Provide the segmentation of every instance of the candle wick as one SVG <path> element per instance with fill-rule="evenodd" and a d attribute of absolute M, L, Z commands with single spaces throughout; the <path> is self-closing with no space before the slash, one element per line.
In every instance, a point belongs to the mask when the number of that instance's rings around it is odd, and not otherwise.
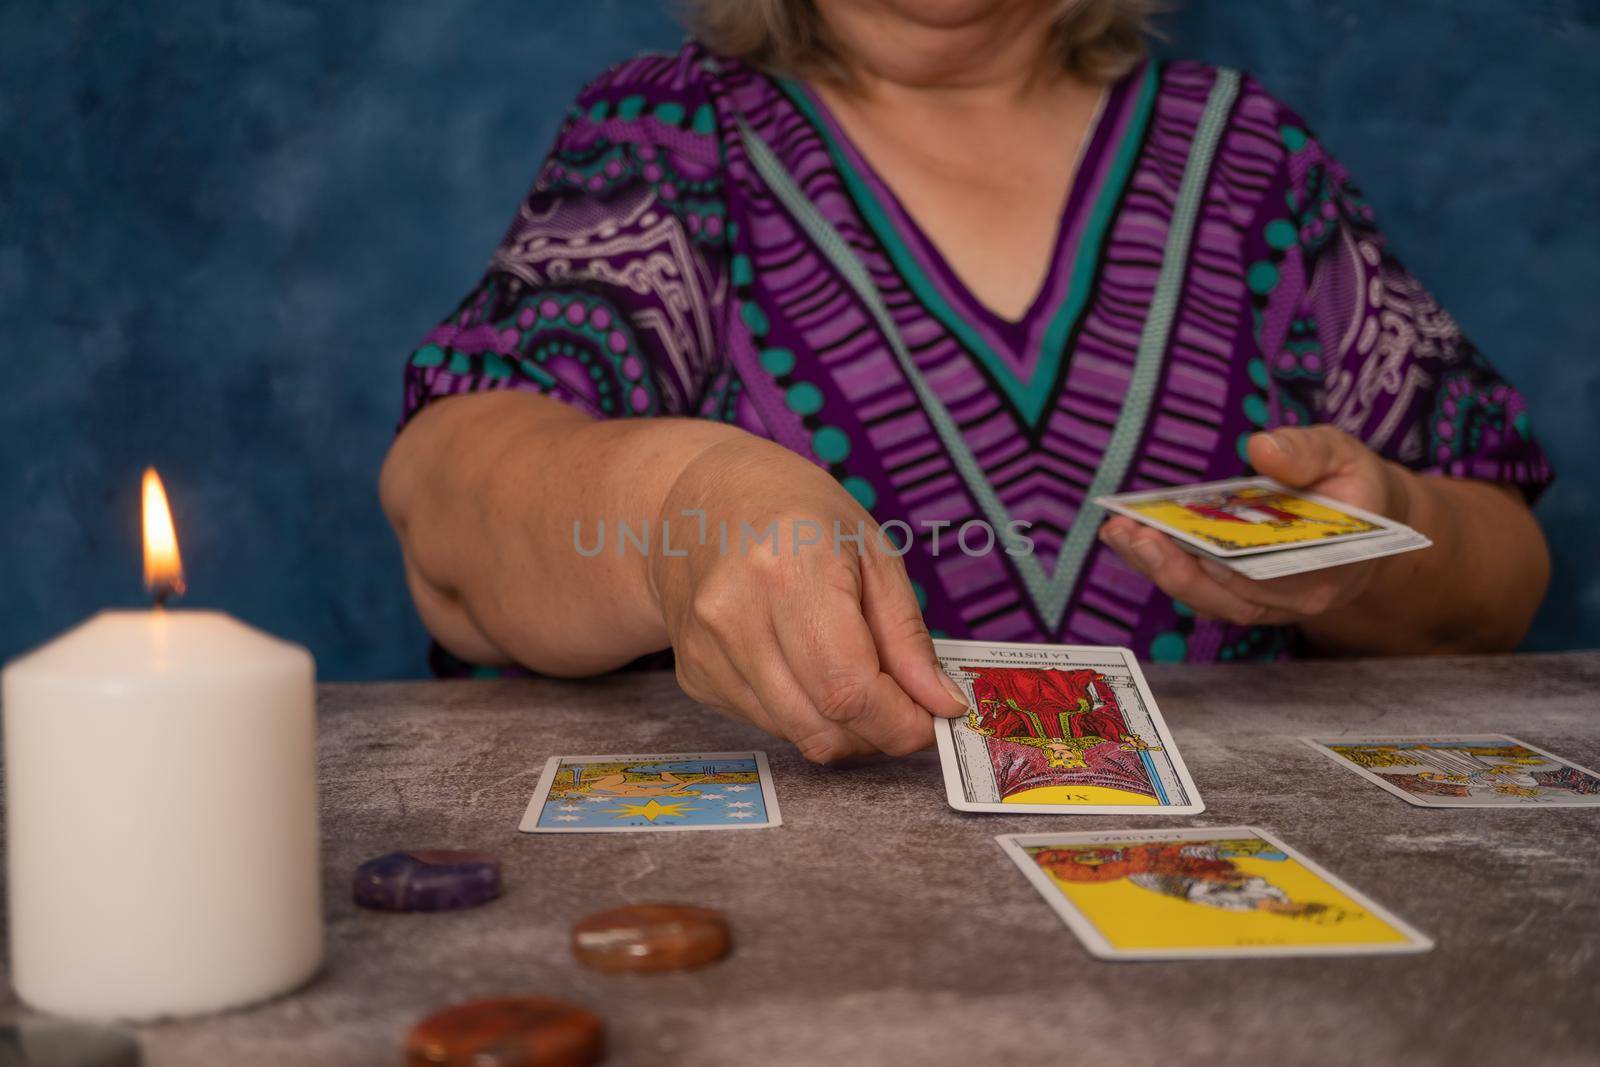
<path fill-rule="evenodd" d="M 153 608 L 158 611 L 166 608 L 168 600 L 175 595 L 181 595 L 183 588 L 170 580 L 160 580 L 152 583 L 149 589 L 153 602 Z"/>

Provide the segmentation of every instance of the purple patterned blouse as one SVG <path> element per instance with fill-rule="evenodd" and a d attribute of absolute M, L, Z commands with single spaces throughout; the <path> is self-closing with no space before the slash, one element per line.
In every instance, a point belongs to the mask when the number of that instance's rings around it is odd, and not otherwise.
<path fill-rule="evenodd" d="M 972 296 L 810 89 L 688 45 L 675 55 L 645 55 L 608 71 L 583 90 L 482 281 L 409 359 L 404 417 L 445 396 L 501 388 L 543 391 L 600 418 L 685 415 L 730 422 L 825 466 L 882 524 L 897 520 L 914 533 L 904 561 L 934 634 L 1011 641 L 1128 645 L 1152 660 L 1257 658 L 1288 653 L 1291 632 L 1200 621 L 1097 543 L 1095 495 L 1243 475 L 1242 442 L 1259 428 L 1327 422 L 1359 437 L 1380 454 L 1415 469 L 1512 483 L 1535 495 L 1551 478 L 1549 462 L 1530 434 L 1525 403 L 1389 251 L 1366 200 L 1297 116 L 1245 75 L 1194 63 L 1144 64 L 1106 91 L 1060 223 L 1052 263 L 1035 303 L 1016 322 L 1000 318 Z M 984 552 L 980 523 L 999 532 L 1026 524 L 1032 555 Z M 972 553 L 953 549 L 963 526 L 973 528 Z"/>

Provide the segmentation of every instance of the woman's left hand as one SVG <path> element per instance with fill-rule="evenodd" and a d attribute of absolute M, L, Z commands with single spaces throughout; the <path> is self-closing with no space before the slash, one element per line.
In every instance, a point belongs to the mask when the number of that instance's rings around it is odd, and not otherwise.
<path fill-rule="evenodd" d="M 1183 551 L 1169 536 L 1122 516 L 1112 516 L 1101 528 L 1099 536 L 1125 563 L 1154 582 L 1162 591 L 1206 617 L 1246 626 L 1295 624 L 1351 604 L 1367 590 L 1384 560 L 1371 560 L 1270 580 L 1253 580 Z M 1248 458 L 1258 473 L 1293 488 L 1302 488 L 1402 522 L 1408 521 L 1409 499 L 1406 471 L 1378 456 L 1357 439 L 1331 426 L 1284 428 L 1254 435 L 1248 444 Z"/>

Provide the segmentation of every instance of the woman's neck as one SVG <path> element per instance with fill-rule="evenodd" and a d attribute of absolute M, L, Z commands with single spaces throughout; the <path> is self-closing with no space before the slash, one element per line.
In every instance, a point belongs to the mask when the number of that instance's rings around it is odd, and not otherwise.
<path fill-rule="evenodd" d="M 1057 88 L 1064 74 L 1050 47 L 1051 6 L 1034 0 L 1013 0 L 964 17 L 958 12 L 940 13 L 914 9 L 902 0 L 816 0 L 816 6 L 845 77 L 832 86 L 835 90 L 877 104 L 937 100 L 942 106 L 963 108 L 1014 107 L 1044 89 Z"/>
<path fill-rule="evenodd" d="M 1050 7 L 1039 0 L 815 0 L 834 48 L 848 77 L 813 81 L 835 119 L 976 300 L 1004 319 L 1015 321 L 1024 315 L 1047 278 L 1077 157 L 1099 101 L 1099 88 L 1071 75 L 1051 52 Z M 949 13 L 954 7 L 983 8 L 980 14 L 963 19 Z M 900 10 L 914 1 L 921 6 L 911 15 Z M 944 18 L 938 21 L 926 12 L 943 8 Z"/>

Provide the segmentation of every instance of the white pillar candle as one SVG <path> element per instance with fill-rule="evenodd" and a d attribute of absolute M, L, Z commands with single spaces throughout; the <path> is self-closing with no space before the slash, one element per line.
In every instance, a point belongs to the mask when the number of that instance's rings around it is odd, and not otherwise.
<path fill-rule="evenodd" d="M 3 682 L 11 978 L 21 1000 L 42 1011 L 83 1017 L 143 1019 L 205 1013 L 261 1000 L 303 984 L 320 966 L 323 941 L 316 809 L 314 663 L 308 652 L 215 611 L 106 611 L 6 667 Z M 182 589 L 176 571 L 164 587 Z"/>
<path fill-rule="evenodd" d="M 211 1012 L 265 998 L 301 985 L 321 964 L 322 932 L 316 810 L 313 660 L 304 648 L 275 639 L 218 612 L 106 611 L 5 669 L 3 687 L 10 934 L 13 984 L 22 1000 L 41 1011 L 95 1018 L 143 1018 Z"/>

